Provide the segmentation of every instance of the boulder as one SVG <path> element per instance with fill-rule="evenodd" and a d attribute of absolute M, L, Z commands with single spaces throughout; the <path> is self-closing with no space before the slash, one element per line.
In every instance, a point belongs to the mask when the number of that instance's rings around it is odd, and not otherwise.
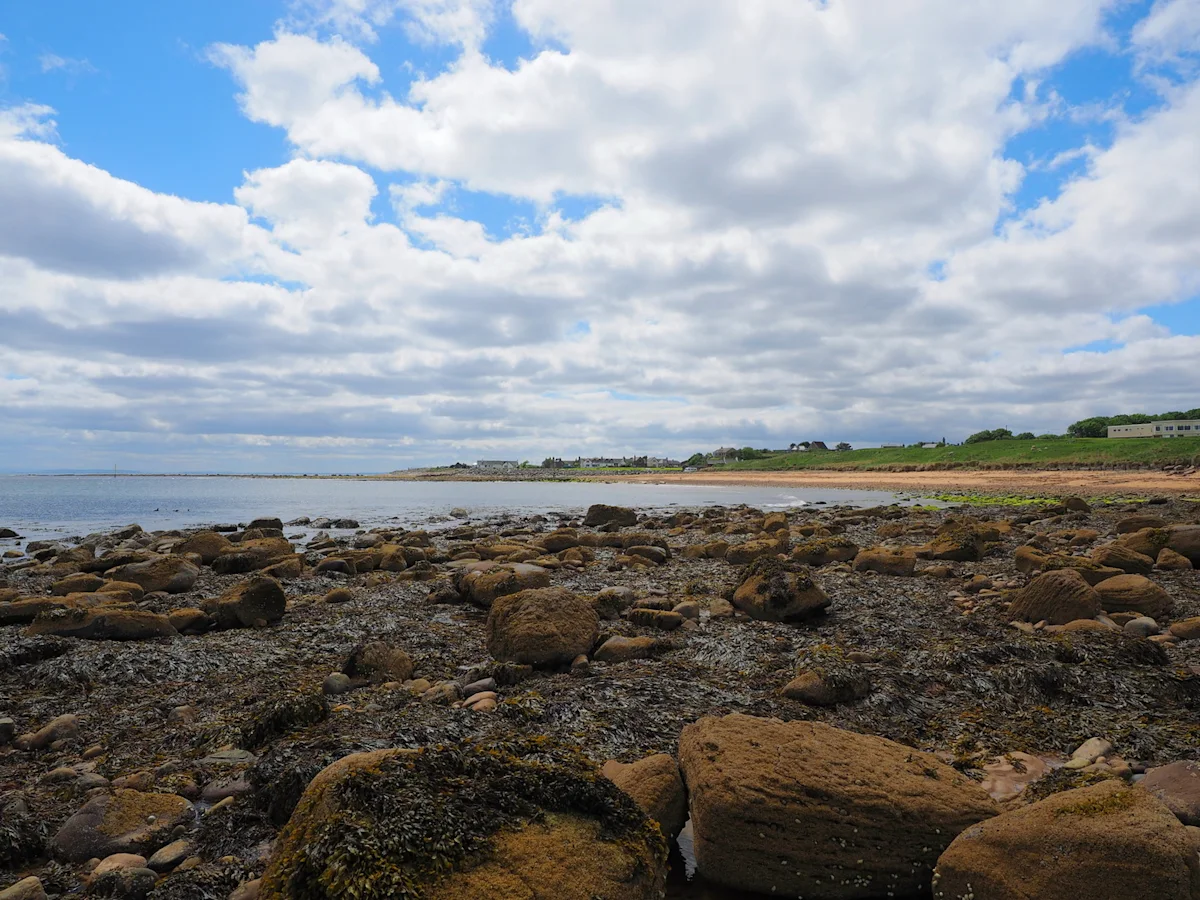
<path fill-rule="evenodd" d="M 1194 566 L 1200 566 L 1200 525 L 1175 525 L 1168 528 L 1168 540 L 1167 547 L 1182 556 L 1187 558 Z"/>
<path fill-rule="evenodd" d="M 1129 612 L 1157 619 L 1169 613 L 1173 606 L 1172 598 L 1163 588 L 1141 575 L 1120 575 L 1101 582 L 1095 586 L 1095 591 L 1099 595 L 1102 608 L 1108 613 Z"/>
<path fill-rule="evenodd" d="M 635 608 L 628 611 L 627 618 L 632 624 L 642 627 L 653 628 L 666 631 L 671 631 L 680 627 L 683 623 L 683 617 L 680 613 L 670 610 L 662 610 L 650 608 Z"/>
<path fill-rule="evenodd" d="M 753 562 L 744 570 L 732 600 L 733 604 L 752 618 L 770 621 L 796 621 L 810 618 L 824 612 L 830 605 L 830 600 L 813 581 L 807 570 L 800 566 L 774 557 L 763 557 Z"/>
<path fill-rule="evenodd" d="M 876 547 L 860 550 L 854 558 L 853 567 L 855 571 L 876 573 L 895 576 L 911 576 L 915 573 L 916 555 L 914 550 L 907 548 Z"/>
<path fill-rule="evenodd" d="M 70 609 L 49 611 L 39 616 L 28 628 L 26 632 L 29 636 L 48 635 L 95 640 L 135 641 L 174 636 L 177 632 L 167 616 L 147 611 L 128 609 Z"/>
<path fill-rule="evenodd" d="M 175 827 L 190 823 L 194 816 L 192 803 L 174 794 L 153 793 L 119 789 L 109 794 L 97 795 L 70 817 L 54 837 L 52 844 L 55 855 L 68 862 L 77 863 L 96 857 L 102 858 L 118 853 L 132 853 L 148 856 L 171 841 Z"/>
<path fill-rule="evenodd" d="M 956 834 L 998 811 L 983 789 L 935 757 L 879 737 L 857 734 L 815 722 L 786 722 L 735 714 L 719 718 L 704 718 L 684 728 L 680 740 L 680 764 L 689 795 L 697 869 L 706 878 L 734 889 L 816 900 L 914 895 L 927 890 L 935 860 Z"/>
<path fill-rule="evenodd" d="M 734 565 L 744 565 L 760 558 L 776 556 L 784 549 L 778 540 L 772 539 L 756 539 L 739 544 L 729 545 L 724 555 L 725 560 Z"/>
<path fill-rule="evenodd" d="M 29 876 L 0 891 L 0 900 L 47 900 L 48 896 L 39 878 L 33 876 Z"/>
<path fill-rule="evenodd" d="M 634 510 L 623 507 L 603 504 L 594 504 L 587 509 L 583 524 L 587 527 L 613 526 L 622 527 L 634 526 L 637 522 L 637 515 Z"/>
<path fill-rule="evenodd" d="M 568 665 L 577 657 L 590 651 L 598 636 L 599 616 L 585 599 L 563 588 L 537 588 L 499 597 L 492 605 L 486 627 L 488 650 L 497 661 L 538 666 L 555 666 Z"/>
<path fill-rule="evenodd" d="M 982 558 L 984 550 L 984 541 L 976 529 L 969 526 L 956 523 L 949 523 L 943 525 L 932 541 L 916 552 L 919 557 L 927 559 L 957 562 L 977 561 Z"/>
<path fill-rule="evenodd" d="M 682 830 L 687 818 L 687 801 L 683 783 L 675 758 L 667 754 L 657 754 L 627 765 L 614 760 L 607 761 L 601 769 L 602 774 L 628 795 L 657 823 L 668 840 L 674 840 Z"/>
<path fill-rule="evenodd" d="M 819 567 L 834 562 L 847 562 L 855 559 L 859 551 L 858 545 L 844 536 L 831 536 L 822 538 L 814 538 L 796 545 L 791 552 L 792 560 L 803 565 Z"/>
<path fill-rule="evenodd" d="M 146 592 L 164 592 L 174 594 L 183 593 L 191 590 L 199 576 L 200 572 L 197 566 L 182 557 L 169 555 L 121 566 L 106 573 L 111 580 L 131 582 L 138 585 Z"/>
<path fill-rule="evenodd" d="M 230 552 L 236 548 L 225 536 L 213 531 L 204 531 L 194 534 L 175 548 L 175 552 L 181 555 L 192 553 L 199 555 L 204 565 L 211 565 L 215 559 L 225 553 Z"/>
<path fill-rule="evenodd" d="M 1113 543 L 1096 548 L 1092 554 L 1092 560 L 1101 566 L 1119 569 L 1128 574 L 1134 574 L 1145 575 L 1150 573 L 1154 566 L 1154 558 L 1137 552 L 1121 544 Z"/>
<path fill-rule="evenodd" d="M 1168 547 L 1164 547 L 1158 554 L 1155 564 L 1156 568 L 1160 570 L 1171 571 L 1184 571 L 1191 570 L 1195 567 L 1191 561 L 1186 557 Z"/>
<path fill-rule="evenodd" d="M 276 517 L 261 517 L 251 521 L 247 528 L 248 531 L 258 529 L 282 530 L 284 526 L 280 518 Z"/>
<path fill-rule="evenodd" d="M 1117 539 L 1117 543 L 1135 552 L 1155 559 L 1159 552 L 1169 544 L 1170 534 L 1165 528 L 1159 527 L 1152 528 L 1145 528 L 1129 533 L 1124 533 Z"/>
<path fill-rule="evenodd" d="M 1185 760 L 1149 769 L 1138 786 L 1142 789 L 1148 791 L 1166 806 L 1184 824 L 1190 826 L 1200 826 L 1200 762 Z"/>
<path fill-rule="evenodd" d="M 10 602 L 0 604 L 0 626 L 9 625 L 27 625 L 36 620 L 38 616 L 49 611 L 66 609 L 70 608 L 72 604 L 63 600 L 46 597 L 27 597 Z"/>
<path fill-rule="evenodd" d="M 637 659 L 651 658 L 657 652 L 659 644 L 656 639 L 649 637 L 636 637 L 612 636 L 603 642 L 595 652 L 593 656 L 594 661 L 606 663 L 617 663 Z"/>
<path fill-rule="evenodd" d="M 259 623 L 272 623 L 281 620 L 286 610 L 286 596 L 281 585 L 270 577 L 256 576 L 231 588 L 218 598 L 207 600 L 202 605 L 202 609 L 215 619 L 218 627 L 224 629 L 243 627 L 253 627 Z"/>
<path fill-rule="evenodd" d="M 36 732 L 19 737 L 16 742 L 17 749 L 39 751 L 47 748 L 58 741 L 69 741 L 78 737 L 80 732 L 78 716 L 72 714 L 64 714 L 56 717 Z"/>
<path fill-rule="evenodd" d="M 1101 600 L 1095 589 L 1088 585 L 1079 572 L 1073 569 L 1062 569 L 1043 573 L 1035 578 L 1019 591 L 1008 612 L 1009 618 L 1017 621 L 1038 622 L 1043 620 L 1053 625 L 1063 625 L 1078 619 L 1095 618 L 1101 611 Z"/>
<path fill-rule="evenodd" d="M 406 651 L 382 641 L 373 641 L 357 647 L 353 650 L 342 669 L 343 673 L 353 679 L 359 679 L 377 683 L 392 681 L 403 682 L 411 679 L 414 667 L 412 659 Z"/>
<path fill-rule="evenodd" d="M 1131 900 L 1136 897 L 1158 900 L 1190 900 L 1200 892 L 1200 863 L 1195 841 L 1170 810 L 1146 791 L 1130 787 L 1117 778 L 1091 786 L 1057 793 L 1045 799 L 972 826 L 959 834 L 938 861 L 933 893 L 934 900 L 1034 900 Z"/>
<path fill-rule="evenodd" d="M 456 581 L 459 591 L 473 604 L 485 609 L 490 608 L 497 598 L 526 590 L 550 587 L 550 571 L 544 568 L 526 563 L 515 563 L 501 564 L 489 561 L 468 565 Z"/>
<path fill-rule="evenodd" d="M 541 537 L 540 542 L 547 552 L 557 553 L 580 546 L 578 533 L 572 529 L 561 529 Z"/>
<path fill-rule="evenodd" d="M 429 900 L 593 900 L 657 900 L 665 889 L 666 841 L 637 803 L 578 755 L 543 742 L 474 744 L 419 751 L 387 750 L 356 754 L 335 762 L 313 778 L 276 842 L 277 849 L 262 879 L 258 900 L 419 897 Z"/>
<path fill-rule="evenodd" d="M 1165 528 L 1167 524 L 1165 520 L 1160 517 L 1151 515 L 1134 515 L 1123 518 L 1117 522 L 1115 529 L 1118 534 L 1128 534 L 1147 529 L 1158 529 Z"/>
<path fill-rule="evenodd" d="M 216 625 L 216 621 L 202 610 L 194 608 L 180 608 L 170 611 L 167 615 L 168 620 L 174 629 L 181 634 L 194 635 L 206 633 Z"/>
<path fill-rule="evenodd" d="M 230 550 L 215 558 L 210 565 L 216 574 L 243 574 L 260 570 L 293 555 L 294 549 L 289 541 L 283 538 L 262 538 L 244 541 L 231 545 Z"/>
<path fill-rule="evenodd" d="M 65 596 L 72 593 L 82 593 L 95 592 L 106 583 L 105 579 L 95 574 L 89 573 L 76 573 L 51 585 L 51 596 Z"/>
<path fill-rule="evenodd" d="M 814 671 L 806 671 L 800 673 L 782 688 L 781 692 L 784 697 L 801 702 L 811 706 L 831 706 L 853 702 L 867 695 L 870 690 L 870 680 L 864 676 L 854 677 L 836 677 L 826 676 Z"/>

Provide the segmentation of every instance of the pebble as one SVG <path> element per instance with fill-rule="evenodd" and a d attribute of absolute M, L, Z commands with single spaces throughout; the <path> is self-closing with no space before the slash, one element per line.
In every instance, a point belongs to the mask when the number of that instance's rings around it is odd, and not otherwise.
<path fill-rule="evenodd" d="M 462 690 L 463 696 L 469 700 L 474 695 L 486 692 L 495 692 L 497 685 L 494 678 L 488 677 L 468 684 Z"/>
<path fill-rule="evenodd" d="M 1124 632 L 1132 636 L 1143 637 L 1148 637 L 1159 634 L 1161 629 L 1153 618 L 1147 617 L 1138 617 L 1127 622 L 1124 627 Z"/>
<path fill-rule="evenodd" d="M 192 844 L 184 838 L 173 842 L 160 849 L 152 855 L 146 863 L 147 867 L 157 872 L 164 873 L 175 869 L 192 853 Z"/>
<path fill-rule="evenodd" d="M 1110 742 L 1100 737 L 1093 737 L 1086 741 L 1074 750 L 1072 754 L 1072 761 L 1083 759 L 1085 765 L 1090 764 L 1101 758 L 1111 755 L 1114 749 Z M 1069 768 L 1072 763 L 1067 763 Z"/>
<path fill-rule="evenodd" d="M 108 873 L 122 870 L 142 868 L 146 866 L 147 862 L 146 858 L 140 855 L 129 853 L 117 853 L 109 856 L 102 860 L 91 873 L 93 879 L 98 878 Z"/>

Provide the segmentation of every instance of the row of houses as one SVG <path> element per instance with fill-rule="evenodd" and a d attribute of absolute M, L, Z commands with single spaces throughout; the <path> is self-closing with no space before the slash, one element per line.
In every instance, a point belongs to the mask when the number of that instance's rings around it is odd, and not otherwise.
<path fill-rule="evenodd" d="M 547 468 L 572 469 L 644 468 L 682 468 L 682 461 L 650 456 L 640 457 L 604 458 L 586 458 L 580 457 L 573 460 L 557 458 L 548 459 L 541 464 Z M 514 460 L 478 460 L 475 468 L 491 470 L 506 470 L 519 468 L 522 464 Z"/>

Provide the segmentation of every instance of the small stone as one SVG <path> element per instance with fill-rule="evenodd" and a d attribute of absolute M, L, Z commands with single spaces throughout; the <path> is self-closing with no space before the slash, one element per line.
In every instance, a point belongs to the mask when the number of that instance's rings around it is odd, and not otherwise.
<path fill-rule="evenodd" d="M 257 900 L 260 891 L 261 879 L 254 879 L 238 886 L 229 896 L 229 900 Z"/>
<path fill-rule="evenodd" d="M 194 723 L 198 717 L 198 711 L 193 707 L 189 705 L 174 707 L 168 715 L 167 720 L 168 724 L 177 725 L 188 725 Z"/>
<path fill-rule="evenodd" d="M 486 691 L 477 693 L 465 701 L 463 705 L 467 707 L 472 707 L 477 703 L 489 700 L 495 701 L 498 695 L 493 691 Z"/>
<path fill-rule="evenodd" d="M 728 618 L 734 615 L 735 610 L 732 604 L 728 601 L 722 598 L 717 598 L 710 602 L 708 607 L 710 618 Z"/>
<path fill-rule="evenodd" d="M 133 869 L 145 867 L 147 863 L 146 858 L 138 854 L 126 853 L 117 853 L 104 858 L 91 873 L 93 879 L 99 878 L 109 873 L 127 869 Z"/>
<path fill-rule="evenodd" d="M 497 707 L 497 701 L 494 699 L 484 699 L 474 704 L 469 707 L 472 711 L 480 713 L 493 712 Z"/>
<path fill-rule="evenodd" d="M 460 699 L 460 690 L 458 685 L 452 682 L 444 682 L 431 687 L 421 695 L 421 702 L 440 705 L 447 705 Z"/>
<path fill-rule="evenodd" d="M 182 839 L 173 842 L 155 852 L 146 863 L 147 867 L 161 873 L 171 871 L 178 867 L 192 852 L 192 846 L 189 841 Z"/>
<path fill-rule="evenodd" d="M 324 693 L 328 695 L 339 695 L 347 692 L 351 690 L 353 685 L 350 677 L 340 672 L 328 674 L 323 682 L 322 688 Z"/>
<path fill-rule="evenodd" d="M 79 733 L 79 725 L 78 716 L 68 714 L 58 716 L 38 731 L 32 734 L 23 736 L 17 740 L 18 749 L 24 749 L 37 751 L 45 749 L 58 741 L 65 741 L 77 737 Z"/>
<path fill-rule="evenodd" d="M 586 654 L 580 654 L 572 661 L 570 669 L 573 674 L 584 674 L 590 670 L 590 663 Z"/>
<path fill-rule="evenodd" d="M 339 604 L 353 601 L 354 597 L 353 593 L 347 588 L 335 588 L 327 593 L 322 600 L 328 604 Z"/>
<path fill-rule="evenodd" d="M 462 691 L 464 697 L 469 699 L 477 694 L 485 692 L 495 692 L 497 685 L 494 678 L 488 677 L 471 683 L 465 686 Z"/>
<path fill-rule="evenodd" d="M 673 607 L 672 611 L 682 616 L 686 619 L 698 619 L 700 616 L 700 607 L 698 603 L 694 601 L 683 601 Z"/>

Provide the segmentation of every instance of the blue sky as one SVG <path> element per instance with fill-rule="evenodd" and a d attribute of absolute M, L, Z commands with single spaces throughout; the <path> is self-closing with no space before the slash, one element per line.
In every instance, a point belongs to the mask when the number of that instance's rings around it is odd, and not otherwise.
<path fill-rule="evenodd" d="M 655 8 L 499 0 L 43 1 L 0 8 L 0 116 L 9 116 L 9 203 L 40 211 L 36 224 L 0 221 L 0 364 L 9 419 L 0 445 L 19 469 L 53 443 L 56 469 L 144 450 L 190 464 L 217 456 L 226 469 L 354 468 L 482 455 L 677 453 L 699 445 L 788 443 L 818 432 L 841 440 L 888 441 L 1027 418 L 1030 431 L 1058 430 L 1081 415 L 1197 405 L 1186 363 L 1200 334 L 1200 274 L 1192 197 L 1200 17 L 1195 0 L 1069 0 L 1047 11 L 909 0 L 873 17 L 864 0 L 812 5 L 765 0 L 773 15 L 672 1 Z M 218 428 L 224 379 L 244 379 L 261 416 Z M 218 349 L 222 330 L 261 332 L 263 353 L 288 351 L 290 381 L 253 350 Z M 126 349 L 79 351 L 81 321 Z M 172 353 L 136 349 L 139 334 L 169 337 Z M 269 398 L 283 388 L 297 417 L 277 416 Z M 831 17 L 842 17 L 842 42 L 824 37 Z M 72 401 L 69 384 L 85 384 L 89 400 Z M 382 401 L 387 421 L 364 424 Z"/>

